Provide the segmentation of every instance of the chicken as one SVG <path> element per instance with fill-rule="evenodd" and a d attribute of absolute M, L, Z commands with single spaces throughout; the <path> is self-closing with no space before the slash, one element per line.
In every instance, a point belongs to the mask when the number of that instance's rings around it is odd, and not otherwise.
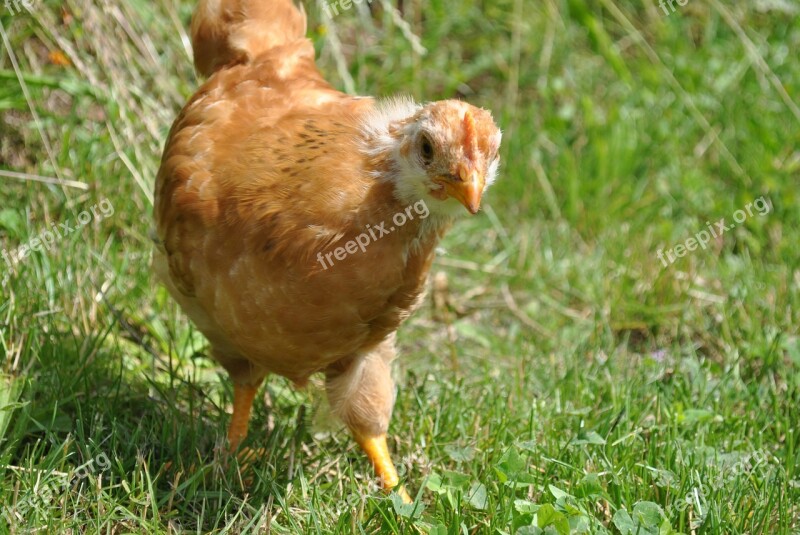
<path fill-rule="evenodd" d="M 372 463 L 385 489 L 395 488 L 399 482 L 386 439 L 396 392 L 389 368 L 396 355 L 395 332 L 420 303 L 436 245 L 459 212 L 477 213 L 484 192 L 497 176 L 501 133 L 489 112 L 454 99 L 420 105 L 407 98 L 379 100 L 342 94 L 325 81 L 316 67 L 312 43 L 305 37 L 306 15 L 289 0 L 200 0 L 191 25 L 196 70 L 208 79 L 184 107 L 169 133 L 155 187 L 156 248 L 152 267 L 175 300 L 210 342 L 213 357 L 228 371 L 234 386 L 233 412 L 228 433 L 229 447 L 235 451 L 247 434 L 250 411 L 260 385 L 268 374 L 279 374 L 302 386 L 313 373 L 324 372 L 331 411 L 342 419 Z"/>

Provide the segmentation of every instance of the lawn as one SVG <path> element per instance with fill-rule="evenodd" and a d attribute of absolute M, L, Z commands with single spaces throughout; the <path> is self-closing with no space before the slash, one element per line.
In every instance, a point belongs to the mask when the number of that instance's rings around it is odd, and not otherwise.
<path fill-rule="evenodd" d="M 256 404 L 248 444 L 266 451 L 248 466 L 224 453 L 233 390 L 224 372 L 208 357 L 208 345 L 150 274 L 153 182 L 168 129 L 185 100 L 197 86 L 186 29 L 195 2 L 187 0 L 10 0 L 0 7 L 0 348 L 0 533 L 230 533 L 635 534 L 800 533 L 800 181 L 800 6 L 792 0 L 666 2 L 626 0 L 420 0 L 360 2 L 324 18 L 325 3 L 305 2 L 321 68 L 332 84 L 348 92 L 379 95 L 409 94 L 421 100 L 457 97 L 492 110 L 504 133 L 501 174 L 479 215 L 461 219 L 441 245 L 425 306 L 400 330 L 399 389 L 389 443 L 416 503 L 409 507 L 375 489 L 368 461 L 341 426 L 330 423 L 319 379 L 302 391 L 271 376 Z"/>

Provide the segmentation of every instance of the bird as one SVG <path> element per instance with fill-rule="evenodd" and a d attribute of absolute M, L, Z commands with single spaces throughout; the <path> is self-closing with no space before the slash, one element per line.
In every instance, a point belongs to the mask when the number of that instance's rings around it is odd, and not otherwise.
<path fill-rule="evenodd" d="M 281 375 L 302 388 L 313 374 L 323 373 L 331 412 L 342 421 L 371 462 L 382 488 L 411 501 L 400 481 L 386 440 L 396 395 L 391 365 L 397 356 L 396 330 L 422 304 L 437 245 L 456 219 L 479 212 L 485 191 L 497 179 L 502 134 L 489 111 L 455 99 L 419 103 L 407 96 L 377 98 L 344 94 L 327 82 L 317 67 L 304 9 L 290 0 L 199 0 L 190 24 L 195 67 L 202 83 L 177 116 L 167 137 L 155 183 L 153 272 L 182 310 L 208 340 L 212 358 L 226 370 L 233 384 L 233 408 L 227 434 L 228 450 L 238 452 L 247 436 L 252 406 L 267 375 Z"/>

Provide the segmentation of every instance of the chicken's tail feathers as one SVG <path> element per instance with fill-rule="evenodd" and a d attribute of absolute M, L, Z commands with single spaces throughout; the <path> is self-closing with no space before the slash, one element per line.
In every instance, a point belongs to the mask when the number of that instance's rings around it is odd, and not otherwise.
<path fill-rule="evenodd" d="M 249 62 L 271 49 L 304 37 L 306 32 L 306 15 L 301 4 L 299 8 L 290 0 L 200 0 L 193 16 L 191 29 L 195 68 L 200 75 L 208 77 L 224 66 Z"/>

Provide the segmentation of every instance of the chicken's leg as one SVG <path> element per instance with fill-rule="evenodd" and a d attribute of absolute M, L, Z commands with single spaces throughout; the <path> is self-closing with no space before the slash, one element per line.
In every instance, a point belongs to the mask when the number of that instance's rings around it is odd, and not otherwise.
<path fill-rule="evenodd" d="M 247 436 L 253 402 L 263 381 L 267 374 L 266 370 L 255 366 L 247 360 L 240 357 L 231 350 L 223 350 L 216 346 L 213 349 L 214 357 L 228 372 L 233 384 L 234 391 L 233 412 L 228 431 L 229 450 L 232 452 L 236 451 L 241 443 Z"/>
<path fill-rule="evenodd" d="M 247 436 L 250 416 L 252 408 L 253 402 L 257 394 L 261 381 L 255 385 L 238 383 L 234 382 L 234 393 L 233 412 L 228 431 L 228 437 L 229 447 L 231 451 L 236 451 L 244 438 Z"/>
<path fill-rule="evenodd" d="M 395 356 L 394 337 L 391 337 L 371 352 L 332 366 L 326 372 L 327 378 L 326 385 L 331 408 L 345 423 L 372 463 L 381 486 L 388 491 L 399 485 L 399 478 L 387 446 L 386 436 L 395 398 L 394 384 L 391 375 L 390 365 Z M 395 489 L 406 503 L 410 503 L 411 499 L 403 487 Z"/>
<path fill-rule="evenodd" d="M 386 434 L 375 436 L 360 436 L 354 431 L 354 437 L 357 442 L 373 464 L 376 474 L 383 488 L 388 489 L 393 489 L 399 484 L 399 478 L 388 448 Z M 401 487 L 398 492 L 405 500 L 407 496 L 405 489 Z"/>

